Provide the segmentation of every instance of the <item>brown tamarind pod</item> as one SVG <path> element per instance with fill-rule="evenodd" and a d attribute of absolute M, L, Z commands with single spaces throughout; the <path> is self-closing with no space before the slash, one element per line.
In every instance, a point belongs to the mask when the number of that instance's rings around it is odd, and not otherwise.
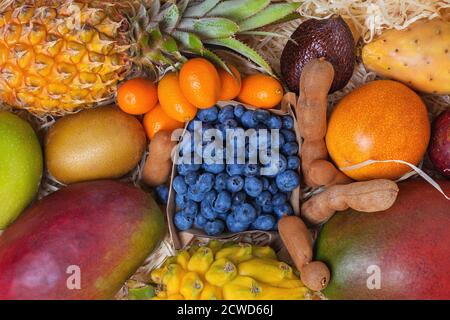
<path fill-rule="evenodd" d="M 331 162 L 326 160 L 320 159 L 313 161 L 309 164 L 308 177 L 312 184 L 319 186 L 324 186 L 340 184 L 347 184 L 352 182 L 352 179 L 347 176 L 342 172 L 337 169 Z"/>

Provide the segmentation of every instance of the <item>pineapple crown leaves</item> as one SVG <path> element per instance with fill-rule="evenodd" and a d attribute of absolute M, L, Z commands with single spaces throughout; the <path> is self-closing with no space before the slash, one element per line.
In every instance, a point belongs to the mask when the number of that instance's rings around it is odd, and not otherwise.
<path fill-rule="evenodd" d="M 299 18 L 295 12 L 301 3 L 279 2 L 268 0 L 213 0 L 195 1 L 185 0 L 173 1 L 147 0 L 147 4 L 139 1 L 139 5 L 135 9 L 135 14 L 132 19 L 137 34 L 141 33 L 139 43 L 145 58 L 156 63 L 176 66 L 178 62 L 185 60 L 181 53 L 193 54 L 203 56 L 219 66 L 229 71 L 228 66 L 212 51 L 214 47 L 224 48 L 237 52 L 262 68 L 265 72 L 274 75 L 270 65 L 254 50 L 235 37 L 239 35 L 270 36 L 279 36 L 275 33 L 254 30 L 262 27 Z M 143 35 L 142 30 L 146 31 Z"/>

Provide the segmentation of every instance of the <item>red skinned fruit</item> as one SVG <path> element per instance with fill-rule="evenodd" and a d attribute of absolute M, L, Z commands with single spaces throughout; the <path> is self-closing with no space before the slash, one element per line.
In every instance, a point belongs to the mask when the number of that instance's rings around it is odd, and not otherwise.
<path fill-rule="evenodd" d="M 434 120 L 432 128 L 432 134 L 431 141 L 429 149 L 429 153 L 430 159 L 437 170 L 443 175 L 448 178 L 450 178 L 450 109 L 441 114 Z"/>

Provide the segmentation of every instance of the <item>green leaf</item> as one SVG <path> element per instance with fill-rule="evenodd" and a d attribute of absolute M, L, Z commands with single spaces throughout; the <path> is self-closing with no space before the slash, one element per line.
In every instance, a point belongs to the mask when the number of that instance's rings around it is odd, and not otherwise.
<path fill-rule="evenodd" d="M 230 19 L 234 21 L 240 21 L 254 15 L 262 10 L 270 4 L 270 0 L 228 0 L 220 3 L 206 15 L 211 16 L 225 17 Z"/>
<path fill-rule="evenodd" d="M 302 17 L 300 13 L 296 12 L 294 12 L 290 14 L 281 19 L 276 21 L 270 24 L 273 25 L 283 23 L 298 19 Z"/>
<path fill-rule="evenodd" d="M 180 0 L 177 4 L 178 9 L 182 17 L 183 15 L 184 17 L 184 13 L 186 9 L 189 4 L 190 0 Z"/>
<path fill-rule="evenodd" d="M 234 38 L 224 38 L 222 39 L 218 39 L 206 40 L 205 43 L 218 46 L 225 47 L 234 51 L 244 56 L 263 68 L 268 74 L 274 75 L 272 69 L 268 63 L 255 51 L 249 47 L 245 44 Z"/>
<path fill-rule="evenodd" d="M 193 5 L 188 7 L 184 13 L 183 17 L 203 17 L 221 1 L 222 0 L 206 0 Z"/>
<path fill-rule="evenodd" d="M 224 69 L 231 74 L 232 74 L 232 72 L 229 68 L 227 64 L 217 55 L 213 52 L 205 48 L 200 52 L 199 52 L 194 51 L 190 52 L 198 55 L 200 55 L 215 64 L 215 65 Z"/>
<path fill-rule="evenodd" d="M 165 52 L 170 53 L 176 53 L 178 50 L 177 42 L 171 37 L 169 36 L 165 36 L 162 44 L 161 47 Z"/>
<path fill-rule="evenodd" d="M 290 39 L 290 37 L 285 35 L 280 34 L 275 32 L 263 31 L 257 31 L 251 30 L 253 31 L 245 31 L 238 34 L 243 35 L 259 36 L 270 37 L 274 37 L 281 38 Z"/>
<path fill-rule="evenodd" d="M 239 25 L 240 31 L 247 31 L 256 29 L 273 23 L 282 19 L 295 11 L 300 5 L 300 3 L 276 3 L 269 6 L 257 14 L 245 20 Z"/>
<path fill-rule="evenodd" d="M 150 16 L 150 20 L 154 20 L 158 14 L 159 14 L 161 5 L 160 0 L 154 0 L 152 1 L 151 2 L 149 9 L 148 7 L 147 14 L 149 18 Z"/>
<path fill-rule="evenodd" d="M 196 19 L 188 18 L 182 20 L 177 28 L 185 31 L 193 32 L 201 38 L 205 39 L 209 39 L 222 38 L 233 36 L 237 32 L 239 28 L 237 24 L 229 19 L 223 18 L 202 18 Z"/>
<path fill-rule="evenodd" d="M 203 48 L 203 44 L 200 38 L 198 37 L 194 34 L 187 32 L 177 30 L 172 33 L 172 35 L 181 45 L 185 50 L 197 51 L 199 52 L 204 49 Z"/>
<path fill-rule="evenodd" d="M 171 33 L 177 24 L 180 16 L 179 13 L 178 7 L 175 5 L 171 5 L 163 12 L 162 13 L 162 18 L 160 23 L 160 27 L 163 32 L 167 33 Z"/>
<path fill-rule="evenodd" d="M 128 293 L 128 299 L 131 300 L 144 300 L 153 298 L 155 295 L 155 291 L 153 287 L 149 285 L 139 288 L 129 288 Z"/>

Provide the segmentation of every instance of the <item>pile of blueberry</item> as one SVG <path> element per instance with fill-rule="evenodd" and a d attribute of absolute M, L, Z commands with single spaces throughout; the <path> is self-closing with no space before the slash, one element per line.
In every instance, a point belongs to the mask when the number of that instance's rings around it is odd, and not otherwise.
<path fill-rule="evenodd" d="M 204 230 L 207 235 L 218 235 L 227 230 L 231 232 L 240 232 L 248 230 L 276 230 L 278 220 L 284 215 L 293 215 L 293 209 L 289 202 L 291 192 L 298 187 L 300 178 L 297 172 L 299 167 L 298 146 L 294 129 L 294 122 L 292 116 L 278 116 L 266 110 L 249 110 L 240 105 L 235 106 L 229 105 L 221 109 L 216 107 L 200 110 L 195 119 L 187 126 L 191 136 L 204 134 L 207 129 L 219 129 L 223 134 L 225 140 L 227 129 L 255 129 L 256 133 L 260 129 L 267 129 L 266 134 L 272 129 L 279 129 L 278 148 L 279 152 L 278 161 L 263 165 L 259 160 L 257 164 L 246 163 L 242 164 L 224 161 L 209 163 L 182 163 L 177 165 L 178 176 L 174 178 L 172 186 L 176 194 L 176 201 L 177 211 L 174 217 L 174 223 L 179 230 L 185 230 L 193 228 Z M 202 146 L 196 146 L 193 138 L 191 138 L 189 150 L 181 150 L 180 155 L 184 152 L 190 152 L 189 157 L 200 156 L 205 160 L 204 152 L 206 145 L 202 140 Z M 256 147 L 247 141 L 237 152 L 244 153 L 247 160 Z M 270 175 L 261 175 L 261 168 L 269 166 L 274 170 L 269 171 Z M 201 121 L 202 127 L 200 133 L 194 122 Z M 221 150 L 225 156 L 227 150 Z"/>

